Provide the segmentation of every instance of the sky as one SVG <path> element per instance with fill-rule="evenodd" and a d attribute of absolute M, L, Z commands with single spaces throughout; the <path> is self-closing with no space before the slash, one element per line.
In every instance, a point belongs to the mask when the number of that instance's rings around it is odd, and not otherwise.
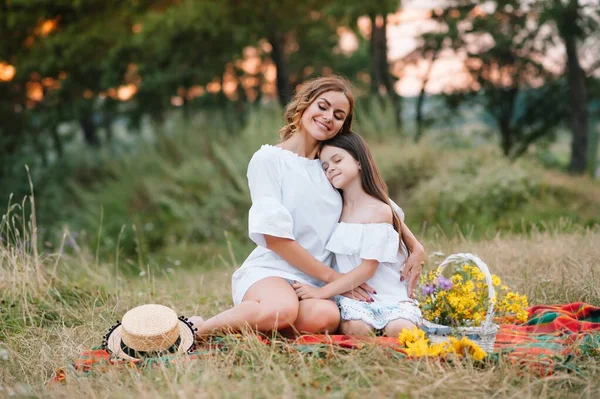
<path fill-rule="evenodd" d="M 402 5 L 402 10 L 389 16 L 387 33 L 388 43 L 388 58 L 391 62 L 400 59 L 415 49 L 418 44 L 418 36 L 424 32 L 432 29 L 436 24 L 427 18 L 430 10 L 442 7 L 450 2 L 446 0 L 403 0 Z M 450 52 L 444 52 L 432 67 L 430 79 L 425 91 L 432 94 L 448 91 L 468 85 L 471 80 L 461 60 L 457 55 Z M 408 66 L 402 71 L 402 75 L 397 83 L 396 88 L 399 93 L 404 96 L 411 96 L 418 95 L 422 86 L 423 77 L 430 64 L 427 60 L 423 60 L 415 65 Z M 549 49 L 542 63 L 549 69 L 558 73 L 564 69 L 566 56 L 562 44 Z M 581 63 L 584 68 L 597 61 L 593 47 L 600 45 L 600 40 L 596 38 L 588 41 L 581 52 Z M 486 12 L 493 12 L 495 6 L 490 2 L 483 4 L 482 10 Z M 600 0 L 580 0 L 581 5 L 600 5 Z M 358 23 L 365 25 L 364 30 L 369 31 L 369 20 L 365 20 Z"/>

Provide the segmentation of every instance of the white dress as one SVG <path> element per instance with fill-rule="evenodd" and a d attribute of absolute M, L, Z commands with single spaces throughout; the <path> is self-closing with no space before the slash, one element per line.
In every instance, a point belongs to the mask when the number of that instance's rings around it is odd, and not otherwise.
<path fill-rule="evenodd" d="M 362 263 L 363 259 L 374 259 L 380 262 L 373 277 L 366 282 L 378 293 L 372 295 L 374 302 L 370 303 L 358 301 L 341 296 L 336 297 L 342 320 L 361 320 L 378 330 L 383 329 L 390 321 L 402 318 L 411 322 L 416 325 L 422 324 L 422 316 L 417 302 L 408 297 L 407 282 L 400 282 L 401 272 L 407 259 L 399 249 L 399 235 L 390 223 L 379 223 L 361 224 L 340 222 L 331 237 L 326 247 L 335 254 L 335 268 L 342 273 L 348 273 Z M 403 219 L 403 211 L 394 204 L 395 209 Z"/>
<path fill-rule="evenodd" d="M 327 180 L 320 161 L 301 157 L 290 151 L 272 145 L 263 145 L 253 156 L 249 164 L 247 174 L 252 203 L 249 213 L 249 237 L 258 245 L 232 277 L 232 293 L 234 304 L 240 304 L 251 285 L 264 278 L 274 276 L 318 286 L 323 285 L 320 281 L 304 273 L 284 260 L 274 252 L 266 248 L 265 235 L 294 239 L 314 257 L 330 267 L 334 256 L 325 247 L 339 219 L 342 208 L 342 200 L 340 195 Z"/>

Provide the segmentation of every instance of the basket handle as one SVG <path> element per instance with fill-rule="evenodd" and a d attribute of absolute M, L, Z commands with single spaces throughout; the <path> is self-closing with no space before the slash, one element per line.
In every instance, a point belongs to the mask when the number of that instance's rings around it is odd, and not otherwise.
<path fill-rule="evenodd" d="M 485 322 L 486 325 L 493 325 L 494 307 L 493 297 L 495 299 L 495 291 L 493 287 L 492 278 L 487 265 L 476 255 L 469 253 L 458 253 L 448 256 L 438 267 L 436 273 L 440 275 L 447 265 L 456 262 L 460 262 L 471 261 L 479 268 L 484 275 L 488 288 L 488 294 L 489 302 Z"/>

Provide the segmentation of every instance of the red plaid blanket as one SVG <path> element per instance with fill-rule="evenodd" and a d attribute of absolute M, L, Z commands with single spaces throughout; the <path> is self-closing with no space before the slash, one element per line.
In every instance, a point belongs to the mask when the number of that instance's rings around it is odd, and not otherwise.
<path fill-rule="evenodd" d="M 600 308 L 579 302 L 564 305 L 546 306 L 534 306 L 529 309 L 528 321 L 522 325 L 502 324 L 496 338 L 493 358 L 504 358 L 516 365 L 529 367 L 543 374 L 548 374 L 557 368 L 563 367 L 570 368 L 567 363 L 576 355 L 600 355 Z M 201 348 L 187 356 L 177 356 L 149 359 L 138 363 L 113 360 L 105 349 L 95 349 L 84 352 L 72 362 L 72 369 L 78 372 L 103 371 L 109 366 L 133 367 L 146 366 L 160 362 L 167 363 L 192 360 L 215 354 L 215 348 L 222 348 L 226 345 L 218 342 L 210 348 Z M 396 338 L 380 337 L 355 337 L 340 335 L 307 335 L 285 342 L 293 349 L 304 352 L 316 352 L 320 349 L 332 346 L 351 349 L 357 349 L 374 344 L 387 347 L 396 352 L 405 352 L 397 345 Z M 66 369 L 58 369 L 52 381 L 64 381 L 66 377 Z M 272 340 L 260 338 L 266 344 L 270 344 Z"/>

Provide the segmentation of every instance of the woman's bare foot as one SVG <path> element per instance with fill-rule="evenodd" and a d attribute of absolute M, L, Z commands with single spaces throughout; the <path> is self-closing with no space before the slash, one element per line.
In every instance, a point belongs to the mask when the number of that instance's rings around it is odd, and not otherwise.
<path fill-rule="evenodd" d="M 201 325 L 204 323 L 204 319 L 202 317 L 198 316 L 193 316 L 189 318 L 188 317 L 188 321 L 192 323 L 196 337 L 197 338 L 200 336 L 199 333 Z"/>

